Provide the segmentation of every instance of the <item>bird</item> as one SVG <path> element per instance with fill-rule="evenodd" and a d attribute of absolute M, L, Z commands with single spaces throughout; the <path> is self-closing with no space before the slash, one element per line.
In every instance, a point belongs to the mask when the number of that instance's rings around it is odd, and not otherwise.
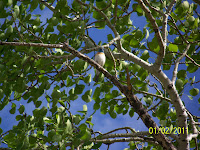
<path fill-rule="evenodd" d="M 102 48 L 101 47 L 97 53 L 96 52 L 95 59 L 94 60 L 101 66 L 103 67 L 105 63 L 106 59 L 104 52 L 104 49 Z M 98 80 L 100 73 L 97 69 L 96 71 L 96 75 L 94 81 L 97 82 L 98 82 Z"/>

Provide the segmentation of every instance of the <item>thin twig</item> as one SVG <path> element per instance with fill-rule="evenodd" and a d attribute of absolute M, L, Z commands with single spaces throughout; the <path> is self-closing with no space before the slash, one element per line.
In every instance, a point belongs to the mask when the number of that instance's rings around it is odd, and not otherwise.
<path fill-rule="evenodd" d="M 197 129 L 196 126 L 195 122 L 191 113 L 187 110 L 186 111 L 189 117 L 191 122 L 192 128 L 193 133 L 188 135 L 189 142 L 190 140 L 191 142 L 192 138 L 197 138 L 197 137 L 200 133 Z M 187 133 L 187 129 L 185 129 L 186 134 Z"/>
<path fill-rule="evenodd" d="M 132 133 L 136 133 L 137 132 L 133 129 L 129 127 L 121 127 L 123 128 L 119 128 L 115 129 L 101 135 L 105 135 L 104 136 L 119 130 L 123 130 L 127 129 L 131 130 Z"/>
<path fill-rule="evenodd" d="M 146 5 L 151 9 L 157 12 L 162 16 L 165 14 L 156 8 L 150 5 L 150 3 L 146 0 L 144 0 L 145 5 Z"/>
<path fill-rule="evenodd" d="M 179 64 L 180 61 L 182 61 L 180 60 L 184 58 L 187 53 L 188 49 L 189 51 L 190 45 L 191 44 L 188 44 L 183 54 L 176 60 L 174 68 L 172 80 L 172 84 L 174 84 L 177 76 L 177 72 Z"/>
<path fill-rule="evenodd" d="M 169 102 L 172 102 L 171 99 L 170 99 L 166 97 L 161 96 L 163 95 L 158 95 L 151 93 L 147 92 L 134 89 L 134 91 L 138 92 L 136 93 L 141 93 L 152 96 L 157 97 L 157 98 L 165 100 Z"/>
<path fill-rule="evenodd" d="M 115 59 L 110 49 L 108 48 L 107 48 L 109 52 L 109 54 L 110 54 L 114 64 L 115 76 L 119 81 L 119 79 L 117 78 L 117 74 L 116 63 Z"/>
<path fill-rule="evenodd" d="M 116 24 L 117 18 L 117 14 L 118 4 L 118 0 L 116 0 L 115 4 L 114 13 L 114 17 L 113 15 L 114 19 L 114 27 Z"/>

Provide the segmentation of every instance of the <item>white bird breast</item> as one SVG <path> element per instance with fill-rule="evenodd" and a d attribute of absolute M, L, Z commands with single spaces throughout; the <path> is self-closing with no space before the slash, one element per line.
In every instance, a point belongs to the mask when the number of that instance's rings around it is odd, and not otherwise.
<path fill-rule="evenodd" d="M 104 54 L 100 54 L 95 56 L 95 60 L 99 65 L 104 66 L 105 62 L 106 59 Z"/>

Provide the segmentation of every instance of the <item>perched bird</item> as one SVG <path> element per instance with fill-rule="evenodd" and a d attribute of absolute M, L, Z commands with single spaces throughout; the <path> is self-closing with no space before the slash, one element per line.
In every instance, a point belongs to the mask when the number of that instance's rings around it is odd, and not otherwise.
<path fill-rule="evenodd" d="M 105 63 L 106 59 L 104 52 L 104 51 L 101 47 L 95 56 L 95 59 L 94 59 L 97 63 L 103 67 Z M 97 69 L 96 71 L 96 75 L 94 81 L 97 82 L 98 82 L 98 80 L 100 73 Z"/>

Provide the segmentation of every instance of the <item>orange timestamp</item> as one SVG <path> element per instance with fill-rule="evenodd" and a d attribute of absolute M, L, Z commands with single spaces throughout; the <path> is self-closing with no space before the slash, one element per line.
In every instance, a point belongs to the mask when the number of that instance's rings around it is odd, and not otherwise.
<path fill-rule="evenodd" d="M 188 133 L 188 128 L 183 128 L 185 127 L 180 128 L 182 127 L 171 127 L 173 128 L 165 127 L 159 127 L 159 129 L 158 131 L 156 127 L 152 128 L 154 127 L 150 127 L 149 130 L 149 134 L 160 134 L 158 133 L 167 134 L 183 134 Z"/>

